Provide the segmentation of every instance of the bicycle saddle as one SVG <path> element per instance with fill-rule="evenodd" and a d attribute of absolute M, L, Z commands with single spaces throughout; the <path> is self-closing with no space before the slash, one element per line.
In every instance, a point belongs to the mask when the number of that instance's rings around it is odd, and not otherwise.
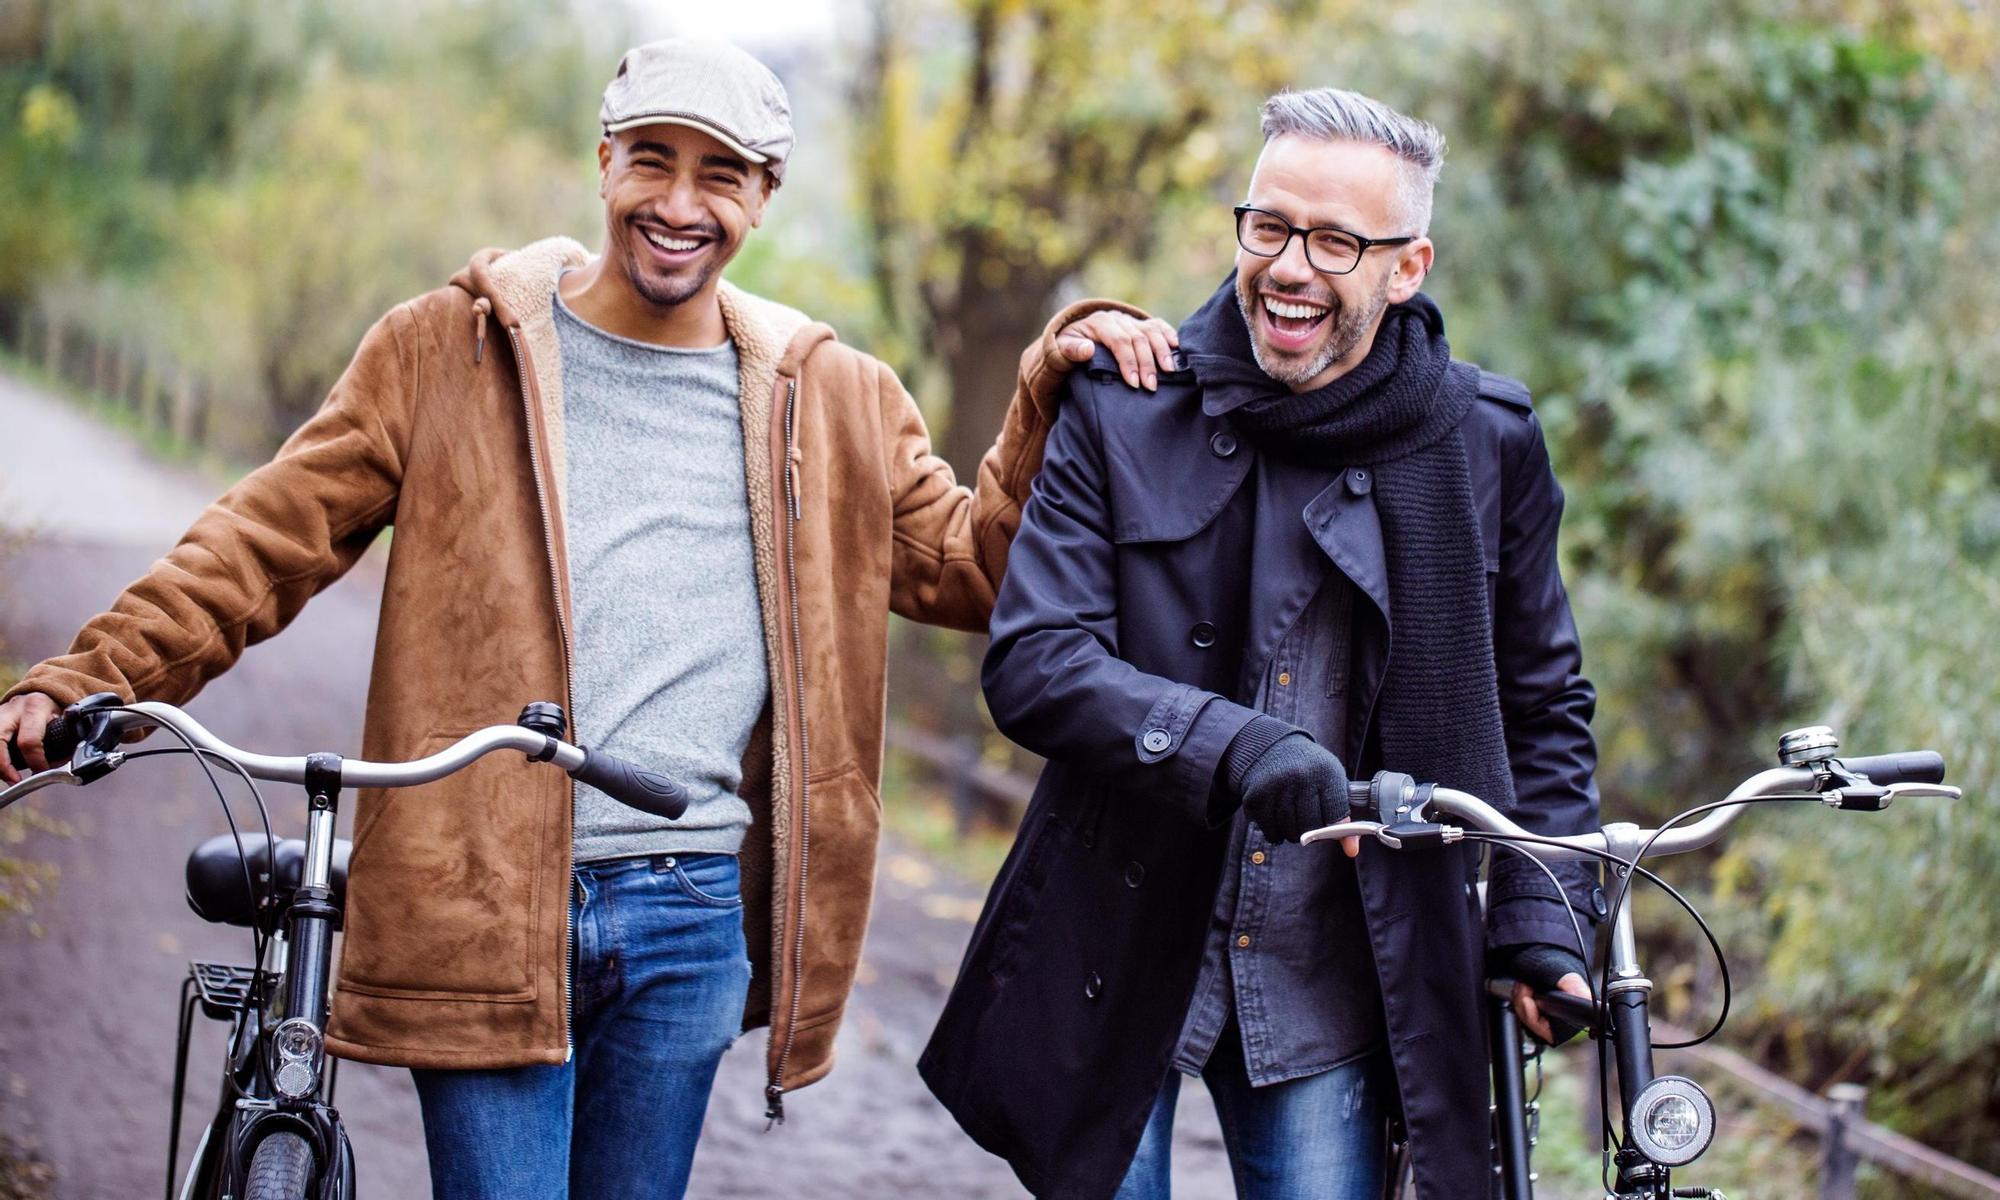
<path fill-rule="evenodd" d="M 247 927 L 257 922 L 259 915 L 255 897 L 247 888 L 236 837 L 224 833 L 203 842 L 190 853 L 186 866 L 186 894 L 190 908 L 205 921 Z M 257 895 L 262 895 L 269 879 L 277 904 L 263 915 L 267 924 L 276 922 L 300 882 L 306 848 L 303 839 L 281 839 L 276 842 L 275 857 L 263 832 L 241 834 L 242 856 L 247 859 Z M 335 905 L 343 908 L 351 843 L 345 838 L 334 842 L 330 883 Z"/>

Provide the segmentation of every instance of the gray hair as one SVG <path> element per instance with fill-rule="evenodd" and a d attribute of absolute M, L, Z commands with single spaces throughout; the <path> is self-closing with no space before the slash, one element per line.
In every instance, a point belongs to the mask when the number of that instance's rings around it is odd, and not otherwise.
<path fill-rule="evenodd" d="M 1404 114 L 1379 101 L 1356 92 L 1333 88 L 1320 88 L 1307 91 L 1283 91 L 1270 97 L 1261 108 L 1261 127 L 1266 142 L 1282 135 L 1297 135 L 1324 141 L 1350 141 L 1382 146 L 1392 152 L 1403 164 L 1397 204 L 1416 236 L 1428 234 L 1434 187 L 1442 169 L 1447 144 L 1443 135 L 1433 124 Z"/>

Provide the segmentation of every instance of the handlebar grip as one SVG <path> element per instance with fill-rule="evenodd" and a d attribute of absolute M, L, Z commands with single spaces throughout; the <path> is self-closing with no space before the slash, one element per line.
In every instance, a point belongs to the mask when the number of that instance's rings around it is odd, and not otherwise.
<path fill-rule="evenodd" d="M 672 820 L 679 819 L 685 812 L 691 798 L 681 786 L 666 776 L 639 768 L 630 763 L 604 752 L 584 749 L 585 761 L 570 773 L 574 779 L 591 786 L 630 807 Z"/>
<path fill-rule="evenodd" d="M 58 713 L 45 728 L 43 736 L 44 759 L 52 764 L 72 757 L 78 743 L 63 714 Z M 10 764 L 17 771 L 26 770 L 28 766 L 14 738 L 9 738 L 7 744 L 7 752 Z"/>
<path fill-rule="evenodd" d="M 1946 765 L 1939 752 L 1925 750 L 1901 752 L 1863 757 L 1842 757 L 1841 762 L 1849 771 L 1866 776 L 1871 782 L 1884 787 L 1897 783 L 1941 784 L 1945 779 Z"/>
<path fill-rule="evenodd" d="M 1369 780 L 1349 781 L 1348 794 L 1350 809 L 1357 812 L 1371 810 L 1375 804 L 1372 798 L 1372 784 Z"/>

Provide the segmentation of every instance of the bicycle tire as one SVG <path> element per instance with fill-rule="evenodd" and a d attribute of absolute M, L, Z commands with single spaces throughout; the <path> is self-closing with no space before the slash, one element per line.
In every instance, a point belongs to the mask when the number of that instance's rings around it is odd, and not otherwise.
<path fill-rule="evenodd" d="M 244 1193 L 245 1200 L 304 1200 L 314 1172 L 312 1148 L 304 1138 L 295 1133 L 280 1131 L 265 1137 L 256 1147 Z"/>

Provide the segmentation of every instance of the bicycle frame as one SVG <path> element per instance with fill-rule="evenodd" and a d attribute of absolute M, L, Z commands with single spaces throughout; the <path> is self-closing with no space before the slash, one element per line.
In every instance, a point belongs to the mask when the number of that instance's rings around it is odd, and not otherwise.
<path fill-rule="evenodd" d="M 1640 968 L 1630 903 L 1619 903 L 1606 947 L 1612 981 L 1603 1002 L 1610 1011 L 1609 1034 L 1618 1079 L 1624 1148 L 1614 1161 L 1618 1171 L 1614 1190 L 1621 1195 L 1668 1195 L 1671 1190 L 1671 1168 L 1650 1161 L 1632 1147 L 1631 1115 L 1641 1092 L 1656 1079 L 1650 1024 L 1650 998 L 1653 985 Z M 1536 1139 L 1530 1126 L 1537 1116 L 1524 1089 L 1528 1058 L 1523 1049 L 1523 1033 L 1509 994 L 1491 988 L 1484 998 L 1494 1093 L 1494 1145 L 1501 1200 L 1533 1200 L 1532 1150 Z M 1629 872 L 1612 880 L 1612 895 L 1630 888 Z M 1638 840 L 1621 852 L 1615 840 L 1613 852 L 1628 857 L 1639 852 Z M 1591 1037 L 1606 1037 L 1605 1021 L 1592 1022 Z"/>
<path fill-rule="evenodd" d="M 300 882 L 272 939 L 279 957 L 272 970 L 229 977 L 244 983 L 241 1005 L 229 1009 L 198 976 L 203 964 L 195 964 L 183 988 L 167 1174 L 167 1200 L 196 1200 L 241 1195 L 255 1146 L 267 1135 L 282 1129 L 299 1134 L 313 1148 L 316 1182 L 308 1194 L 318 1200 L 353 1200 L 354 1156 L 333 1098 L 336 1070 L 322 1050 L 311 1057 L 309 1086 L 281 1091 L 273 1071 L 276 1032 L 288 1022 L 302 1019 L 322 1039 L 332 991 L 331 942 L 343 913 L 331 887 L 340 783 L 340 758 L 322 754 L 309 757 L 305 783 L 308 800 L 308 829 Z M 216 1112 L 202 1136 L 178 1193 L 174 1189 L 189 1037 L 196 1005 L 230 1020 L 230 1047 Z"/>

